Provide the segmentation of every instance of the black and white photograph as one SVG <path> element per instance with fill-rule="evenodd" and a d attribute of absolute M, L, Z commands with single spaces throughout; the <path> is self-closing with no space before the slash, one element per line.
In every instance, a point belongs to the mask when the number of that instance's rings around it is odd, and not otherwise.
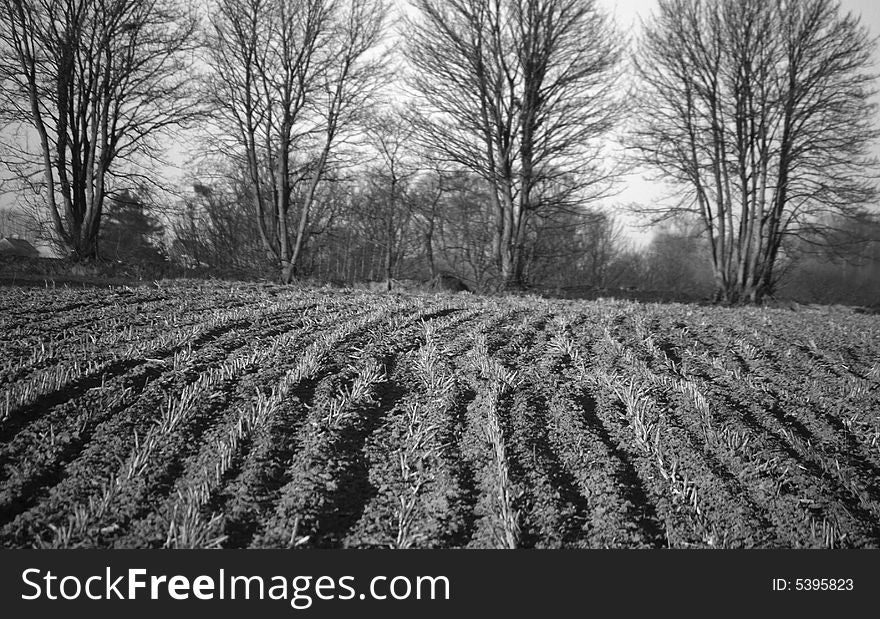
<path fill-rule="evenodd" d="M 130 550 L 157 550 L 172 566 L 176 550 L 212 550 L 212 570 L 236 550 L 339 551 L 331 556 L 423 556 L 397 550 L 460 551 L 458 561 L 503 551 L 630 551 L 633 563 L 671 550 L 676 557 L 728 551 L 880 551 L 880 4 L 869 0 L 0 0 L 0 561 L 26 549 L 31 572 L 0 586 L 27 600 L 51 594 L 52 579 L 36 573 L 46 549 L 102 551 L 107 565 Z M 773 575 L 772 591 L 845 592 L 874 585 L 840 572 Z M 422 582 L 387 578 L 385 597 L 416 600 Z M 177 586 L 131 573 L 127 591 L 145 596 Z M 72 579 L 56 595 L 91 598 L 90 588 Z M 338 600 L 366 598 L 345 583 L 336 581 Z"/>

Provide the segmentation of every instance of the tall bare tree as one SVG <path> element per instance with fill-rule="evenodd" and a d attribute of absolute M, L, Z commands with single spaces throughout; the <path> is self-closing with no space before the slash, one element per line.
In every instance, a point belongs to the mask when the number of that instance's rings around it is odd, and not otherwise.
<path fill-rule="evenodd" d="M 333 164 L 337 148 L 351 137 L 383 76 L 382 37 L 388 11 L 382 0 L 218 0 L 210 17 L 207 61 L 212 70 L 207 86 L 213 107 L 218 151 L 246 166 L 263 242 L 273 261 L 277 264 L 282 281 L 289 282 L 293 278 L 308 235 L 310 217 L 319 186 Z"/>
<path fill-rule="evenodd" d="M 196 112 L 189 95 L 186 52 L 191 50 L 196 19 L 177 0 L 0 0 L 0 123 L 23 129 L 28 137 L 36 135 L 37 147 L 31 151 L 28 144 L 7 144 L 6 162 L 25 180 L 30 180 L 36 167 L 43 181 L 35 185 L 48 207 L 55 234 L 77 259 L 97 258 L 99 231 L 106 196 L 114 190 L 114 183 L 134 170 L 127 163 L 140 165 L 161 152 L 153 138 L 170 127 L 192 118 Z"/>
<path fill-rule="evenodd" d="M 877 196 L 870 147 L 876 136 L 873 74 L 869 73 L 875 42 L 854 14 L 844 14 L 836 0 L 660 0 L 658 11 L 644 26 L 644 37 L 636 62 L 641 82 L 642 103 L 632 144 L 639 160 L 660 170 L 664 179 L 686 188 L 685 197 L 677 209 L 698 213 L 709 238 L 717 301 L 754 302 L 773 292 L 777 276 L 775 268 L 787 236 L 814 231 L 827 213 L 854 215 Z"/>
<path fill-rule="evenodd" d="M 413 212 L 410 206 L 410 186 L 419 169 L 411 147 L 414 128 L 401 110 L 392 106 L 376 113 L 366 127 L 367 142 L 378 158 L 369 167 L 370 196 L 372 205 L 370 214 L 378 233 L 374 235 L 374 241 L 381 245 L 383 252 L 383 273 L 387 288 L 391 291 L 395 268 L 402 258 Z"/>
<path fill-rule="evenodd" d="M 408 206 L 412 215 L 416 234 L 420 237 L 424 259 L 427 264 L 427 273 L 431 282 L 437 282 L 440 274 L 435 256 L 435 239 L 439 226 L 439 219 L 442 208 L 441 202 L 445 192 L 445 180 L 443 172 L 435 167 L 432 170 L 427 158 L 421 158 L 424 168 L 411 184 L 409 191 L 410 200 Z"/>
<path fill-rule="evenodd" d="M 607 189 L 608 171 L 603 167 L 596 140 L 613 126 L 619 107 L 612 94 L 620 52 L 619 37 L 594 0 L 413 0 L 419 14 L 408 22 L 407 55 L 413 68 L 411 82 L 422 98 L 420 138 L 429 150 L 476 173 L 490 185 L 494 208 L 493 246 L 502 287 L 518 287 L 523 284 L 523 249 L 528 220 L 535 211 L 553 206 L 568 207 L 598 196 Z M 540 191 L 541 186 L 556 186 L 557 192 Z"/>

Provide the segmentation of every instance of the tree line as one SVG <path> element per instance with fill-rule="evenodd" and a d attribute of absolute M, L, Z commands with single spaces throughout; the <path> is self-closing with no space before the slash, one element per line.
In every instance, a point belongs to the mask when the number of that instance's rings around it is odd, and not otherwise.
<path fill-rule="evenodd" d="M 620 175 L 636 166 L 653 170 L 675 193 L 664 205 L 641 205 L 649 219 L 675 221 L 687 234 L 658 234 L 651 250 L 654 262 L 666 264 L 668 285 L 689 281 L 680 268 L 697 259 L 709 294 L 719 302 L 757 302 L 778 292 L 794 259 L 853 246 L 846 258 L 871 256 L 877 197 L 873 57 L 877 43 L 860 20 L 834 0 L 660 0 L 635 41 L 629 41 L 595 0 L 411 0 L 402 13 L 383 0 L 216 0 L 196 7 L 185 0 L 0 0 L 0 120 L 7 128 L 2 163 L 39 202 L 56 238 L 75 260 L 94 260 L 102 254 L 102 222 L 114 222 L 118 249 L 120 222 L 143 222 L 143 214 L 118 209 L 138 195 L 142 203 L 164 186 L 154 166 L 181 129 L 200 136 L 191 168 L 192 188 L 168 221 L 175 234 L 170 253 L 191 264 L 238 269 L 267 265 L 283 283 L 308 276 L 348 283 L 362 278 L 390 282 L 407 276 L 435 280 L 450 272 L 476 289 L 517 290 L 536 283 L 559 287 L 624 285 L 658 278 L 657 269 L 624 248 L 616 215 L 595 207 L 613 194 Z M 673 236 L 686 259 L 676 266 L 661 256 Z M 623 144 L 623 155 L 611 154 L 606 145 L 613 137 Z"/>

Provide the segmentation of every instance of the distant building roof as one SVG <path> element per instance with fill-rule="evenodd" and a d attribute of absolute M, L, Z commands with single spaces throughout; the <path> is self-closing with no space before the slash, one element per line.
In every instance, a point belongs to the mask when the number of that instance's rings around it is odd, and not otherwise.
<path fill-rule="evenodd" d="M 36 242 L 33 244 L 39 253 L 40 257 L 47 258 L 62 258 L 64 255 L 63 251 L 60 251 L 55 243 L 54 243 L 45 240 Z"/>
<path fill-rule="evenodd" d="M 0 254 L 9 255 L 29 257 L 39 257 L 40 253 L 31 243 L 26 240 L 18 238 L 5 238 L 0 240 Z"/>

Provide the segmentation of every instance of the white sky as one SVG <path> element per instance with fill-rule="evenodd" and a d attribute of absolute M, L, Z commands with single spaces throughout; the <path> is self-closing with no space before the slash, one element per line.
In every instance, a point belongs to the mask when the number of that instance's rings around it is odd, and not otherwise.
<path fill-rule="evenodd" d="M 635 202 L 644 205 L 649 205 L 662 199 L 669 191 L 661 184 L 651 179 L 649 174 L 635 173 L 622 178 L 617 194 L 606 201 L 606 206 L 618 212 L 617 206 Z M 656 6 L 656 0 L 599 0 L 615 18 L 619 27 L 633 40 L 638 36 L 639 17 L 646 18 Z M 852 11 L 862 16 L 863 23 L 868 27 L 874 36 L 880 35 L 880 0 L 840 0 L 844 11 Z M 634 225 L 636 220 L 629 217 L 624 217 L 629 233 L 635 242 L 643 243 L 649 238 L 649 232 Z M 14 203 L 14 195 L 0 193 L 0 207 Z M 880 71 L 880 48 L 878 50 L 875 69 Z M 394 0 L 398 6 L 408 4 L 407 0 Z M 876 153 L 880 158 L 880 143 Z M 876 122 L 880 123 L 880 111 Z M 0 170 L 1 178 L 4 170 Z"/>

